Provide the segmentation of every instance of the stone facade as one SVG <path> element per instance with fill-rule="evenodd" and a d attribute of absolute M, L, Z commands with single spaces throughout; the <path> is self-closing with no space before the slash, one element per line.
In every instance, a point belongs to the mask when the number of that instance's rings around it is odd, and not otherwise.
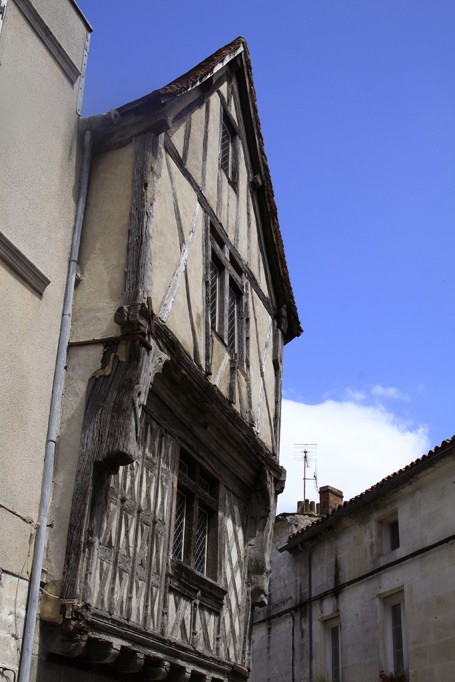
<path fill-rule="evenodd" d="M 290 539 L 280 541 L 286 530 L 278 526 L 280 555 L 276 554 L 271 577 L 272 588 L 268 608 L 256 611 L 253 640 L 253 670 L 251 679 L 263 682 L 284 679 L 302 682 L 325 680 L 356 682 L 360 680 L 379 680 L 380 671 L 398 673 L 403 669 L 407 680 L 415 682 L 442 682 L 451 678 L 455 633 L 453 570 L 455 558 L 453 523 L 454 507 L 455 441 L 451 440 L 337 509 L 310 526 L 296 532 L 289 525 Z M 274 652 L 286 668 L 286 674 L 282 676 L 270 651 Z M 280 589 L 272 591 L 278 580 Z"/>

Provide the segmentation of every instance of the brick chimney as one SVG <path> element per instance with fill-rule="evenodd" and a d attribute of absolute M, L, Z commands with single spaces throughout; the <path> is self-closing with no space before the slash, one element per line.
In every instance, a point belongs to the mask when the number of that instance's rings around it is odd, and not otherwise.
<path fill-rule="evenodd" d="M 319 489 L 320 501 L 320 515 L 324 516 L 330 513 L 333 509 L 337 507 L 343 503 L 343 492 L 340 490 L 331 486 L 327 485 L 322 487 Z"/>

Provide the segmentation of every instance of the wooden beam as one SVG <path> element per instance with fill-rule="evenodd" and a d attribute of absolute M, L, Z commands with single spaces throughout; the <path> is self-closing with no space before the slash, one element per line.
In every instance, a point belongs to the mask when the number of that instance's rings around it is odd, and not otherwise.
<path fill-rule="evenodd" d="M 145 658 L 144 653 L 122 646 L 120 653 L 114 664 L 115 671 L 121 674 L 130 674 L 140 672 L 144 665 Z"/>
<path fill-rule="evenodd" d="M 146 658 L 142 672 L 142 677 L 146 682 L 163 680 L 167 678 L 171 668 L 170 662 L 166 660 L 158 659 Z"/>
<path fill-rule="evenodd" d="M 121 646 L 118 643 L 108 639 L 100 637 L 89 637 L 86 649 L 86 657 L 90 663 L 107 665 L 112 663 L 116 660 L 120 653 Z"/>

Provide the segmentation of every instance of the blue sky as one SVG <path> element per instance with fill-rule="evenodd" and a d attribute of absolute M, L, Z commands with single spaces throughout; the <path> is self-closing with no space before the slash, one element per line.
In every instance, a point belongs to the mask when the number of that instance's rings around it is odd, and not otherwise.
<path fill-rule="evenodd" d="M 79 4 L 93 26 L 84 109 L 86 115 L 106 111 L 164 85 L 237 36 L 247 38 L 252 59 L 260 115 L 292 281 L 305 334 L 286 348 L 284 386 L 285 395 L 282 458 L 295 484 L 303 470 L 293 459 L 292 443 L 318 442 L 319 483 L 341 487 L 349 498 L 454 433 L 454 367 L 453 358 L 455 273 L 451 262 L 455 244 L 455 7 L 453 0 L 246 0 L 227 3 L 199 0 L 189 3 L 156 3 L 151 0 L 80 0 Z M 290 486 L 281 503 L 291 509 L 300 491 Z"/>

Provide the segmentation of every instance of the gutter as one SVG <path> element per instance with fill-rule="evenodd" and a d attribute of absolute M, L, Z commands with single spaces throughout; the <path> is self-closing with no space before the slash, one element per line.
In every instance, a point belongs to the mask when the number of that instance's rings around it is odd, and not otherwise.
<path fill-rule="evenodd" d="M 88 129 L 84 135 L 84 144 L 78 203 L 76 213 L 66 285 L 54 376 L 47 434 L 37 531 L 27 605 L 21 653 L 18 682 L 29 682 L 33 646 L 39 602 L 40 586 L 46 539 L 49 505 L 53 478 L 55 454 L 60 418 L 68 343 L 70 337 L 72 310 L 80 243 L 83 224 L 90 172 L 92 133 Z"/>

